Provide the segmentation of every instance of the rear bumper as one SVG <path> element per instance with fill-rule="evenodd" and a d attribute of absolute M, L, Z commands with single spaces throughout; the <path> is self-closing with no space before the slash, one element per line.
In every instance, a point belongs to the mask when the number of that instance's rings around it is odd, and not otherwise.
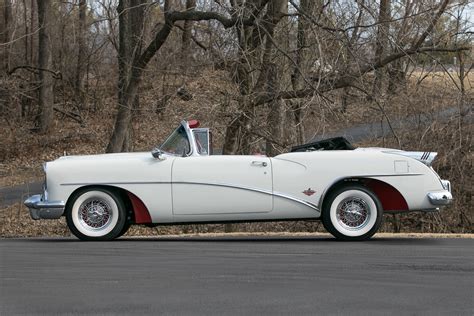
<path fill-rule="evenodd" d="M 450 204 L 452 201 L 452 195 L 450 191 L 446 190 L 442 190 L 442 191 L 429 192 L 427 195 L 429 200 L 432 205 L 438 206 L 442 206 Z"/>
<path fill-rule="evenodd" d="M 29 209 L 30 214 L 31 218 L 35 220 L 42 219 L 55 219 L 59 218 L 63 215 L 65 207 L 64 201 L 43 201 L 42 195 L 34 195 L 29 197 L 24 203 Z"/>

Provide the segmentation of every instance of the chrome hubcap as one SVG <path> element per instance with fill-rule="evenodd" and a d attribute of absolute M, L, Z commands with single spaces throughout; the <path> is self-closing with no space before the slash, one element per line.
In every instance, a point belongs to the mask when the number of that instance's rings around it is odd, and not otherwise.
<path fill-rule="evenodd" d="M 82 203 L 79 209 L 79 218 L 83 226 L 93 229 L 102 229 L 110 223 L 112 217 L 112 213 L 111 208 L 105 201 L 97 199 L 90 199 Z"/>
<path fill-rule="evenodd" d="M 360 229 L 365 226 L 368 222 L 370 217 L 370 209 L 366 202 L 363 199 L 355 197 L 351 197 L 345 199 L 339 203 L 336 213 L 337 219 L 339 224 L 345 228 L 351 230 L 356 230 Z"/>

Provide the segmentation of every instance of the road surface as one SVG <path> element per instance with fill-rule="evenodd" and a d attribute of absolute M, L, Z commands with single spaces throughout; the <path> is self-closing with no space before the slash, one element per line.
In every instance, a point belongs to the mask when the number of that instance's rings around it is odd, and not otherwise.
<path fill-rule="evenodd" d="M 474 315 L 474 239 L 376 239 L 366 242 L 336 242 L 332 239 L 283 237 L 279 238 L 249 237 L 205 238 L 122 239 L 112 242 L 80 242 L 73 239 L 0 239 L 0 315 L 35 314 L 91 314 L 110 315 L 143 314 L 166 315 L 246 315 L 251 314 L 284 315 L 332 314 L 349 315 Z"/>

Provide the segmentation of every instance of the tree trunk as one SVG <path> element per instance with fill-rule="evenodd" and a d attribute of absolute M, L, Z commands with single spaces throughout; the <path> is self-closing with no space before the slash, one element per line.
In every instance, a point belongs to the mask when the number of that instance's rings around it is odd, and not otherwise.
<path fill-rule="evenodd" d="M 284 101 L 280 99 L 277 99 L 270 103 L 269 104 L 267 119 L 267 128 L 271 136 L 271 138 L 279 142 L 284 138 L 283 131 L 283 125 L 285 121 Z M 279 92 L 280 88 L 280 79 L 278 66 L 274 63 L 270 63 L 268 67 L 268 81 L 267 83 L 268 87 L 267 91 L 268 91 L 270 95 L 275 95 Z M 274 143 L 267 139 L 266 144 L 266 155 L 270 157 L 276 156 L 280 152 Z"/>
<path fill-rule="evenodd" d="M 381 0 L 380 3 L 377 32 L 376 44 L 375 57 L 375 62 L 378 63 L 383 59 L 388 51 L 389 39 L 389 27 L 390 15 L 391 7 L 390 0 Z M 375 70 L 375 79 L 373 91 L 374 96 L 379 96 L 385 93 L 386 80 L 386 68 L 380 68 Z"/>
<path fill-rule="evenodd" d="M 23 0 L 23 4 L 24 12 L 23 10 L 24 28 L 25 32 L 24 41 L 24 59 L 26 64 L 28 65 L 30 64 L 29 60 L 28 49 L 28 41 L 29 43 L 28 37 L 29 31 L 27 13 L 27 5 L 26 0 Z"/>
<path fill-rule="evenodd" d="M 273 51 L 273 38 L 274 30 L 276 25 L 284 15 L 287 9 L 287 2 L 282 0 L 269 2 L 267 12 L 261 23 L 265 29 L 265 33 L 252 27 L 237 28 L 239 43 L 239 62 L 236 66 L 236 74 L 234 81 L 239 84 L 239 91 L 243 100 L 240 104 L 240 114 L 229 125 L 226 130 L 223 149 L 223 154 L 233 154 L 237 153 L 248 154 L 253 136 L 251 132 L 254 118 L 254 106 L 249 96 L 253 92 L 257 92 L 266 89 L 266 85 L 268 78 L 268 67 Z M 260 67 L 258 66 L 263 66 L 254 85 L 251 75 L 252 69 Z M 260 39 L 261 34 L 265 34 L 265 47 L 257 53 L 261 41 L 253 41 Z M 263 51 L 261 61 L 257 54 Z M 253 65 L 257 60 L 261 65 Z M 238 7 L 234 10 L 242 10 L 242 8 Z M 245 4 L 252 6 L 250 1 Z M 251 33 L 254 31 L 259 34 Z M 254 37 L 251 35 L 258 35 Z"/>
<path fill-rule="evenodd" d="M 192 29 L 193 21 L 187 20 L 184 23 L 182 39 L 182 56 L 183 62 L 188 56 L 189 58 L 189 50 L 191 41 L 192 33 Z M 191 10 L 195 9 L 196 5 L 196 0 L 186 0 L 186 10 Z"/>
<path fill-rule="evenodd" d="M 406 85 L 406 69 L 403 59 L 398 59 L 388 66 L 387 75 L 388 73 L 388 82 L 387 89 L 388 93 L 393 94 L 395 94 L 397 91 L 399 89 Z"/>
<path fill-rule="evenodd" d="M 35 0 L 31 0 L 30 3 L 30 33 L 28 36 L 30 40 L 30 63 L 33 65 L 37 63 L 35 59 L 37 55 L 35 53 L 34 49 L 37 45 L 36 44 L 35 37 L 33 33 L 35 29 L 35 17 L 36 7 L 35 9 L 36 2 Z"/>
<path fill-rule="evenodd" d="M 112 135 L 106 150 L 108 152 L 119 152 L 129 150 L 132 146 L 133 141 L 132 124 L 132 113 L 134 106 L 138 104 L 136 100 L 137 96 L 137 92 L 142 70 L 135 67 L 142 50 L 143 32 L 145 13 L 145 4 L 148 0 L 121 0 L 117 9 L 119 16 L 119 50 L 118 62 L 119 68 L 118 91 L 118 110 L 114 128 Z"/>
<path fill-rule="evenodd" d="M 86 62 L 86 50 L 85 46 L 86 32 L 87 31 L 86 24 L 86 11 L 87 7 L 86 0 L 79 0 L 78 30 L 78 40 L 77 61 L 75 77 L 74 83 L 75 89 L 75 97 L 79 108 L 83 109 L 86 107 L 84 95 L 84 86 L 83 82 L 84 76 L 84 69 L 86 69 L 85 60 Z"/>
<path fill-rule="evenodd" d="M 0 30 L 2 36 L 1 41 L 3 47 L 2 51 L 2 55 L 1 57 L 3 61 L 1 66 L 6 73 L 10 67 L 10 40 L 11 42 L 10 35 L 11 37 L 10 31 L 12 22 L 12 5 L 10 0 L 3 0 L 1 4 L 2 8 L 2 12 L 3 18 L 1 21 L 2 22 Z"/>
<path fill-rule="evenodd" d="M 311 29 L 311 21 L 309 21 L 307 17 L 300 15 L 298 19 L 297 36 L 295 63 L 293 66 L 292 81 L 292 88 L 295 90 L 303 89 L 305 85 L 303 75 L 307 73 L 307 69 L 310 69 L 309 64 L 310 56 L 319 55 L 314 51 L 310 51 L 308 47 L 308 39 L 309 35 L 308 33 Z M 303 102 L 299 100 L 295 100 L 292 104 L 292 110 L 294 117 L 294 123 L 296 131 L 294 142 L 301 144 L 305 142 L 305 133 L 304 126 L 302 121 L 303 117 Z M 315 4 L 312 0 L 300 0 L 300 10 L 310 17 L 314 17 L 315 13 L 322 7 L 321 0 L 317 0 Z"/>
<path fill-rule="evenodd" d="M 51 5 L 51 0 L 37 0 L 38 10 L 39 32 L 38 57 L 39 79 L 40 84 L 39 93 L 39 107 L 40 113 L 38 119 L 38 127 L 39 132 L 44 133 L 48 132 L 52 126 L 53 116 L 53 107 L 54 101 L 53 88 L 54 80 L 51 72 L 52 68 L 52 59 L 50 37 Z"/>

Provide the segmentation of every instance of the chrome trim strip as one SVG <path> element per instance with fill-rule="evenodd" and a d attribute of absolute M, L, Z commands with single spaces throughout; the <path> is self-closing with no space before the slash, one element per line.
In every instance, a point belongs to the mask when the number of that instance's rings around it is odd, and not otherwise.
<path fill-rule="evenodd" d="M 197 150 L 194 136 L 188 123 L 186 120 L 182 120 L 180 124 L 183 126 L 187 135 L 189 144 L 190 144 L 190 152 L 185 155 L 187 156 L 199 156 Z"/>
<path fill-rule="evenodd" d="M 106 185 L 135 184 L 181 184 L 204 185 L 226 187 L 257 192 L 270 195 L 279 197 L 297 202 L 316 210 L 321 211 L 316 205 L 309 202 L 287 194 L 279 192 L 273 192 L 269 190 L 265 190 L 251 187 L 243 186 L 221 183 L 207 183 L 201 182 L 179 181 L 174 182 L 124 182 L 90 183 L 66 183 L 60 184 L 65 186 L 74 185 Z"/>
<path fill-rule="evenodd" d="M 162 184 L 181 183 L 185 183 L 185 182 L 181 182 L 159 181 L 126 181 L 122 182 L 93 182 L 71 183 L 61 183 L 60 186 L 81 185 L 111 185 L 132 184 Z M 402 177 L 411 176 L 417 176 L 424 175 L 421 173 L 408 173 L 404 174 L 390 174 L 368 175 L 355 175 L 342 177 L 338 179 L 331 184 L 333 184 L 343 179 L 358 178 L 384 177 L 389 177 L 404 176 Z M 212 184 L 218 185 L 227 186 L 227 184 L 215 183 L 209 183 L 209 185 L 214 185 Z M 186 183 L 193 184 L 205 184 L 207 183 L 193 182 L 188 182 Z M 229 186 L 233 186 L 230 183 Z"/>
<path fill-rule="evenodd" d="M 270 212 L 234 212 L 218 213 L 214 213 L 214 212 L 212 213 L 203 214 L 187 213 L 174 214 L 172 215 L 176 217 L 183 216 L 187 216 L 191 215 L 196 216 L 204 216 L 223 215 L 236 215 L 245 214 L 243 215 L 252 214 L 266 214 Z"/>
<path fill-rule="evenodd" d="M 59 185 L 63 186 L 80 185 L 84 186 L 85 185 L 112 185 L 131 184 L 171 184 L 171 182 L 159 181 L 132 181 L 128 182 L 93 182 L 73 183 L 62 183 Z"/>
<path fill-rule="evenodd" d="M 303 204 L 318 211 L 320 211 L 320 210 L 317 205 L 314 204 L 310 202 L 303 200 L 300 199 L 283 193 L 278 192 L 274 192 L 273 195 L 276 196 L 290 200 Z"/>
<path fill-rule="evenodd" d="M 353 177 L 362 178 L 379 177 L 388 177 L 405 176 L 419 176 L 424 174 L 422 173 L 405 173 L 401 174 L 388 174 L 372 175 L 356 176 L 352 176 L 346 177 L 344 178 L 349 178 Z"/>

